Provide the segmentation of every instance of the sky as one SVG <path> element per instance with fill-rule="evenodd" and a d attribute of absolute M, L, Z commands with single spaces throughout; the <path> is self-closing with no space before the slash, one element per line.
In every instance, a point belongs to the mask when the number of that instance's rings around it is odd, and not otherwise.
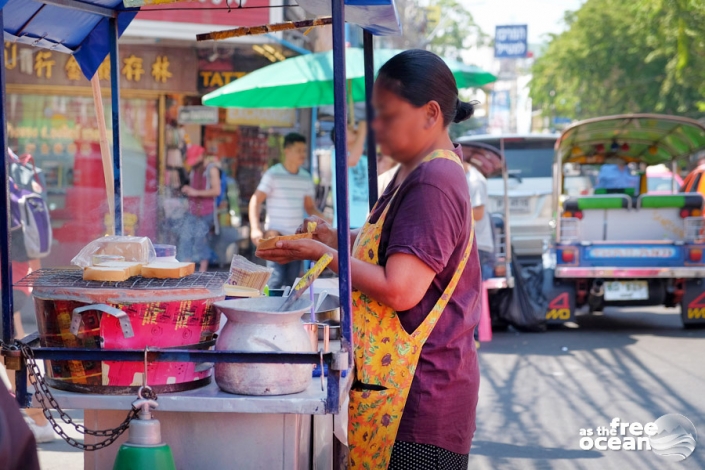
<path fill-rule="evenodd" d="M 577 10 L 584 0 L 459 0 L 469 10 L 483 31 L 494 37 L 495 26 L 511 24 L 528 24 L 529 42 L 533 44 L 547 41 L 544 35 L 548 33 L 560 33 L 564 27 L 562 20 L 564 12 L 568 10 Z"/>

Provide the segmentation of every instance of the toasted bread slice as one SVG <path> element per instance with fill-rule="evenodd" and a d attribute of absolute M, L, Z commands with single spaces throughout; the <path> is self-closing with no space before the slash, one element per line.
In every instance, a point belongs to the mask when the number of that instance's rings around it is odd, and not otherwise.
<path fill-rule="evenodd" d="M 303 233 L 301 234 L 272 237 L 273 238 L 262 239 L 257 246 L 257 250 L 268 250 L 275 249 L 278 241 L 294 240 L 307 239 L 312 239 L 312 233 Z"/>
<path fill-rule="evenodd" d="M 195 271 L 195 263 L 163 262 L 155 262 L 141 267 L 141 275 L 146 278 L 169 279 L 177 279 L 185 277 L 194 273 Z"/>
<path fill-rule="evenodd" d="M 125 281 L 131 277 L 129 267 L 101 266 L 92 266 L 84 268 L 83 275 L 83 279 L 87 281 L 116 282 L 120 282 Z"/>
<path fill-rule="evenodd" d="M 142 264 L 137 262 L 117 261 L 109 261 L 94 265 L 94 267 L 103 267 L 116 268 L 118 269 L 122 268 L 126 268 L 130 277 L 140 275 Z"/>

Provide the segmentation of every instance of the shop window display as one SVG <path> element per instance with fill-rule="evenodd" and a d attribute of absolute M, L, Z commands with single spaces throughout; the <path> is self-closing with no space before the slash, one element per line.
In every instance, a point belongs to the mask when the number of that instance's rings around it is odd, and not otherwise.
<path fill-rule="evenodd" d="M 30 153 L 45 175 L 47 196 L 55 241 L 62 249 L 53 249 L 51 255 L 42 261 L 43 266 L 66 266 L 77 251 L 88 242 L 106 233 L 110 224 L 95 110 L 92 98 L 86 97 L 31 94 L 7 94 L 7 111 L 9 146 L 19 155 Z M 158 186 L 157 167 L 157 140 L 158 118 L 156 100 L 136 99 L 123 99 L 121 113 L 124 220 L 126 233 L 148 236 L 156 235 L 156 198 Z M 111 121 L 110 101 L 105 99 L 104 105 L 108 126 Z M 108 129 L 109 138 L 112 139 L 112 129 Z"/>

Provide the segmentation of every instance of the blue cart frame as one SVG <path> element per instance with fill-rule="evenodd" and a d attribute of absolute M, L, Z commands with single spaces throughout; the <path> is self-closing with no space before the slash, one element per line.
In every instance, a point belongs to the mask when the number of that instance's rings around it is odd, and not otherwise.
<path fill-rule="evenodd" d="M 290 363 L 319 364 L 321 360 L 329 367 L 325 409 L 326 414 L 340 412 L 339 396 L 342 372 L 352 367 L 352 324 L 348 190 L 347 165 L 346 161 L 347 147 L 345 52 L 345 23 L 344 0 L 331 0 L 332 10 L 334 86 L 335 122 L 336 183 L 338 238 L 345 249 L 339 251 L 339 266 L 342 343 L 342 358 L 332 353 L 255 353 L 233 351 L 167 350 L 149 349 L 148 356 L 150 361 L 255 363 Z M 138 9 L 110 8 L 94 3 L 75 0 L 36 0 L 41 4 L 100 16 L 108 21 L 108 38 L 111 69 L 113 156 L 115 198 L 115 228 L 118 235 L 123 235 L 122 204 L 122 176 L 119 99 L 120 95 L 118 41 L 121 27 L 120 16 L 126 14 L 135 15 Z M 13 345 L 13 310 L 9 220 L 6 216 L 0 224 L 0 282 L 2 318 L 2 341 L 6 347 L 2 355 L 20 357 L 20 368 L 16 371 L 17 399 L 21 407 L 30 407 L 32 395 L 26 384 L 27 365 L 19 350 Z M 38 333 L 33 333 L 21 341 L 30 345 L 37 359 L 51 360 L 142 361 L 146 355 L 144 350 L 101 350 L 78 348 L 37 347 Z M 366 94 L 366 107 L 368 120 L 372 119 L 371 95 L 374 78 L 373 55 L 373 33 L 364 30 L 364 51 Z M 377 174 L 375 137 L 370 131 L 367 142 L 369 168 L 370 208 L 377 200 Z M 4 67 L 0 67 L 0 146 L 7 152 L 8 144 L 6 106 L 6 83 Z M 6 161 L 0 167 L 0 210 L 9 214 L 8 168 Z M 4 8 L 0 12 L 0 30 L 5 31 Z M 33 16 L 23 25 L 22 30 L 33 20 Z M 389 0 L 391 8 L 395 8 L 393 0 Z"/>

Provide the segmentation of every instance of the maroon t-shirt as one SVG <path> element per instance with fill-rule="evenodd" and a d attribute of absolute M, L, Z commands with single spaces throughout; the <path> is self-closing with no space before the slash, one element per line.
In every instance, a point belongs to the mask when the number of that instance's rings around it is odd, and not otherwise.
<path fill-rule="evenodd" d="M 469 453 L 475 428 L 475 412 L 478 399 L 479 381 L 479 369 L 473 333 L 480 319 L 481 276 L 476 243 L 473 243 L 472 252 L 464 272 L 443 314 L 423 348 L 396 439 L 400 441 L 434 445 L 463 455 Z M 398 313 L 404 329 L 411 334 L 430 312 L 448 285 L 462 258 L 471 232 L 471 204 L 465 172 L 457 163 L 446 159 L 436 159 L 430 162 L 423 163 L 406 178 L 393 200 L 383 227 L 379 251 L 380 264 L 384 266 L 388 256 L 398 253 L 414 254 L 435 271 L 436 276 L 426 294 L 418 305 L 410 310 Z M 394 177 L 370 218 L 372 223 L 376 222 L 393 195 L 397 185 Z"/>

